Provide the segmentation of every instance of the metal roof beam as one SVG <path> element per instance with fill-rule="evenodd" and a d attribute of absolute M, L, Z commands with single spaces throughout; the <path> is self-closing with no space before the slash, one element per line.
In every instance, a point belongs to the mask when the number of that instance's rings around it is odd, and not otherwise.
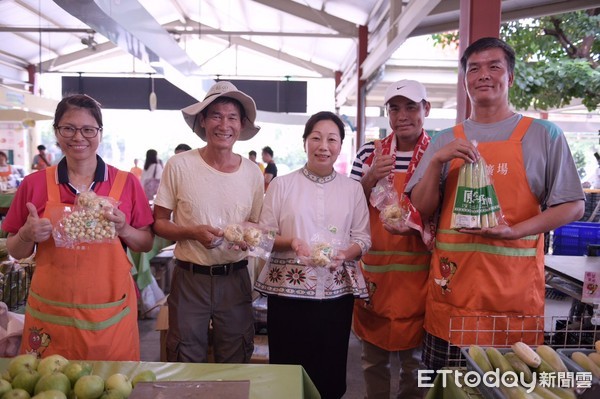
<path fill-rule="evenodd" d="M 391 36 L 385 35 L 381 35 L 378 42 L 372 46 L 370 52 L 365 60 L 360 66 L 361 74 L 361 78 L 366 80 L 378 70 L 404 42 L 411 33 L 418 25 L 438 4 L 441 0 L 411 0 L 403 9 L 397 18 L 393 16 L 399 14 L 388 5 L 389 21 L 389 31 L 396 31 L 396 34 Z M 353 91 L 357 91 L 358 80 L 357 76 L 359 72 L 355 69 L 350 71 L 349 75 L 343 77 L 341 82 L 336 91 L 336 104 L 343 104 Z"/>
<path fill-rule="evenodd" d="M 203 98 L 212 83 L 207 81 L 191 84 L 189 78 L 201 69 L 178 44 L 173 38 L 138 1 L 132 0 L 116 2 L 109 0 L 53 0 L 59 6 L 137 58 L 151 65 L 154 69 L 168 80 L 195 98 Z"/>
<path fill-rule="evenodd" d="M 411 0 L 409 4 L 403 9 L 398 18 L 390 22 L 390 30 L 396 30 L 396 35 L 385 40 L 385 38 L 375 45 L 365 60 L 360 66 L 362 71 L 361 78 L 366 79 L 378 68 L 385 63 L 409 36 L 418 25 L 435 7 L 441 0 Z"/>
<path fill-rule="evenodd" d="M 69 54 L 61 55 L 55 58 L 42 62 L 41 67 L 42 72 L 49 72 L 58 71 L 77 65 L 83 64 L 89 62 L 95 58 L 106 57 L 107 55 L 122 51 L 117 45 L 111 42 L 104 42 L 106 43 L 99 44 L 95 46 L 95 50 L 87 49 L 80 50 Z"/>
<path fill-rule="evenodd" d="M 284 52 L 276 50 L 248 40 L 234 37 L 229 40 L 233 44 L 240 45 L 274 58 L 280 59 L 281 60 L 321 74 L 323 77 L 332 78 L 334 77 L 334 71 L 319 64 L 301 59 Z"/>
<path fill-rule="evenodd" d="M 356 24 L 334 16 L 325 12 L 303 5 L 293 1 L 269 0 L 253 0 L 256 2 L 289 14 L 328 28 L 352 37 L 357 37 L 358 33 Z"/>
<path fill-rule="evenodd" d="M 598 0 L 559 0 L 552 3 L 545 1 L 538 4 L 531 4 L 525 8 L 522 4 L 513 4 L 508 1 L 502 2 L 502 10 L 501 21 L 505 22 L 527 18 L 538 18 L 543 16 L 560 14 L 579 10 L 595 8 L 598 7 Z M 451 31 L 458 30 L 458 24 L 459 8 L 457 4 L 459 0 L 444 0 L 422 21 L 416 29 L 409 36 L 418 36 Z"/>

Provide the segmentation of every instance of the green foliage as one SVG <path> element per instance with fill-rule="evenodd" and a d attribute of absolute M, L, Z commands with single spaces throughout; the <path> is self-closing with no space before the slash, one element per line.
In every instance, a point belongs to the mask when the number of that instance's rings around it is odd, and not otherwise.
<path fill-rule="evenodd" d="M 580 99 L 589 111 L 597 109 L 600 102 L 600 40 L 600 8 L 596 8 L 534 19 L 513 21 L 502 24 L 499 36 L 513 47 L 517 55 L 514 84 L 509 94 L 510 103 L 518 109 L 527 109 L 531 107 L 540 110 L 563 107 L 570 104 L 574 99 Z M 434 43 L 443 46 L 458 46 L 458 31 L 433 35 Z"/>

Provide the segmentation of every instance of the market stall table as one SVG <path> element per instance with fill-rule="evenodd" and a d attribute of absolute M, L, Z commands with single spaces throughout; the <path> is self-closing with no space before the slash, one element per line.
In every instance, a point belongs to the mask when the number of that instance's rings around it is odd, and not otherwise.
<path fill-rule="evenodd" d="M 600 257 L 580 256 L 545 255 L 545 261 L 546 284 L 567 295 L 581 302 L 582 294 L 582 289 L 585 271 L 591 271 L 600 272 Z"/>
<path fill-rule="evenodd" d="M 246 364 L 170 363 L 148 362 L 90 362 L 93 367 L 92 373 L 106 378 L 117 372 L 132 377 L 145 370 L 151 370 L 156 374 L 158 381 L 185 381 L 250 380 L 250 399 L 284 398 L 289 399 L 319 399 L 320 395 L 304 369 L 297 365 L 268 365 Z M 0 358 L 0 370 L 6 370 L 10 361 L 10 358 Z"/>
<path fill-rule="evenodd" d="M 163 238 L 155 235 L 153 247 L 149 252 L 141 253 L 128 250 L 128 255 L 133 266 L 132 271 L 138 287 L 140 291 L 152 283 L 151 261 L 162 249 L 172 244 L 172 241 Z"/>

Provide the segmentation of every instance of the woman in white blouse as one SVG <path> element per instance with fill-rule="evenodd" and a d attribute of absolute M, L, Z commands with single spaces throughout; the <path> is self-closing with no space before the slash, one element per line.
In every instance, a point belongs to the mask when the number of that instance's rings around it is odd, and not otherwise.
<path fill-rule="evenodd" d="M 341 398 L 346 390 L 346 363 L 354 297 L 367 297 L 367 290 L 357 261 L 371 245 L 367 204 L 361 184 L 335 172 L 333 166 L 340 152 L 344 135 L 344 126 L 339 117 L 330 112 L 319 112 L 308 120 L 304 130 L 303 139 L 307 162 L 304 167 L 287 175 L 275 177 L 267 190 L 260 219 L 261 224 L 275 226 L 278 231 L 271 258 L 256 281 L 255 290 L 268 295 L 267 320 L 270 364 L 299 364 L 304 367 L 324 399 Z M 327 243 L 325 251 L 316 251 L 315 241 Z"/>
<path fill-rule="evenodd" d="M 157 151 L 153 149 L 147 150 L 144 166 L 140 180 L 148 199 L 153 200 L 158 188 L 163 171 L 162 161 L 158 157 Z"/>

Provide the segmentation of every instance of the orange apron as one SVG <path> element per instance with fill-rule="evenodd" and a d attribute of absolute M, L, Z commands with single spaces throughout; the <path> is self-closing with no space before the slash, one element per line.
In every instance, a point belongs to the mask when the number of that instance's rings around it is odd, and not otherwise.
<path fill-rule="evenodd" d="M 56 247 L 52 238 L 37 245 L 36 266 L 31 285 L 27 304 L 24 331 L 20 353 L 36 353 L 40 358 L 53 354 L 59 354 L 71 360 L 139 361 L 140 357 L 137 321 L 137 303 L 134 282 L 130 274 L 131 265 L 119 240 L 104 244 L 85 244 L 75 249 Z M 48 195 L 44 216 L 50 218 L 54 224 L 61 215 L 66 204 L 60 202 L 59 187 L 55 182 L 56 166 L 46 168 Z M 108 195 L 116 200 L 120 198 L 127 176 L 125 172 L 119 171 Z"/>
<path fill-rule="evenodd" d="M 8 178 L 12 173 L 12 167 L 9 165 L 6 166 L 8 167 L 6 171 L 0 172 L 0 178 Z"/>
<path fill-rule="evenodd" d="M 372 245 L 368 253 L 364 255 L 360 263 L 369 291 L 370 302 L 355 299 L 353 326 L 354 331 L 358 337 L 388 351 L 398 351 L 417 347 L 421 344 L 423 336 L 423 322 L 425 310 L 426 289 L 431 255 L 419 235 L 411 236 L 392 235 L 385 230 L 379 218 L 379 211 L 369 204 Z M 394 185 L 397 191 L 402 193 L 406 173 L 394 173 Z"/>
<path fill-rule="evenodd" d="M 483 238 L 479 236 L 460 233 L 449 228 L 456 190 L 459 169 L 464 161 L 456 159 L 451 162 L 446 185 L 432 261 L 425 321 L 425 329 L 433 335 L 458 346 L 468 345 L 476 342 L 481 345 L 500 345 L 522 340 L 530 344 L 543 342 L 544 288 L 545 290 L 543 235 L 528 236 L 517 240 L 506 240 Z M 478 143 L 478 149 L 492 172 L 492 179 L 505 220 L 510 226 L 541 213 L 538 200 L 530 190 L 524 166 L 521 142 L 531 122 L 532 118 L 523 117 L 507 141 Z M 465 138 L 462 124 L 454 128 L 455 138 Z M 510 316 L 534 316 L 530 317 L 514 317 Z"/>

